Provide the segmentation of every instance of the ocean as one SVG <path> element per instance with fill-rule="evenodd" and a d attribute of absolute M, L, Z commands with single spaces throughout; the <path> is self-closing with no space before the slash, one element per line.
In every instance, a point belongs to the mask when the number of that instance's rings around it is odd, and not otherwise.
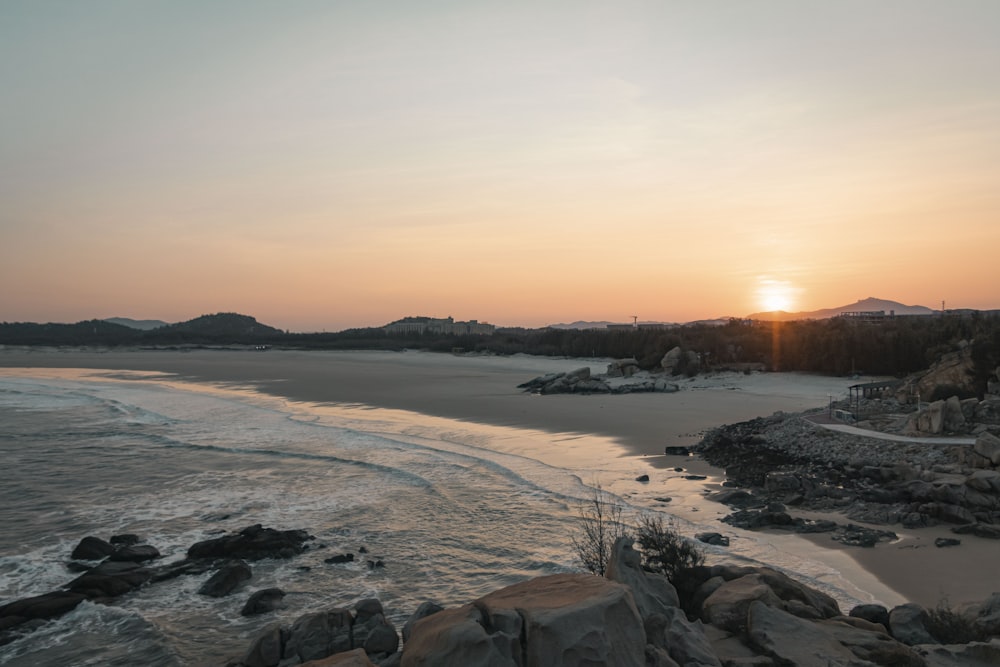
<path fill-rule="evenodd" d="M 495 589 L 535 576 L 581 570 L 572 546 L 580 509 L 600 487 L 632 514 L 643 511 L 670 512 L 664 493 L 677 493 L 680 476 L 666 477 L 608 440 L 481 425 L 393 410 L 300 403 L 258 393 L 244 387 L 183 383 L 161 374 L 113 371 L 7 369 L 0 378 L 0 494 L 4 528 L 0 533 L 0 604 L 58 589 L 77 575 L 67 569 L 70 553 L 82 537 L 135 533 L 160 550 L 163 563 L 181 559 L 192 543 L 255 524 L 281 529 L 304 529 L 317 538 L 307 552 L 290 560 L 252 562 L 253 578 L 243 590 L 216 600 L 196 593 L 209 574 L 185 577 L 146 586 L 105 606 L 86 602 L 68 614 L 0 648 L 0 665 L 220 665 L 244 652 L 252 638 L 267 625 L 330 607 L 350 607 L 362 598 L 380 598 L 397 630 L 421 603 L 430 599 L 447 606 L 462 604 Z M 844 608 L 872 599 L 825 565 L 786 551 L 774 539 L 743 533 L 726 549 L 705 546 L 709 559 L 771 564 L 835 596 Z M 256 617 L 242 617 L 239 610 L 252 591 L 274 586 L 286 591 L 286 609 Z M 685 519 L 668 516 L 686 536 L 705 529 L 734 534 L 710 512 L 692 520 L 690 511 Z M 573 466 L 553 464 L 552 450 L 572 449 Z M 347 552 L 358 555 L 356 562 L 332 565 L 323 560 Z M 651 484 L 636 484 L 636 472 L 647 470 Z M 365 560 L 382 560 L 386 567 L 370 569 Z"/>

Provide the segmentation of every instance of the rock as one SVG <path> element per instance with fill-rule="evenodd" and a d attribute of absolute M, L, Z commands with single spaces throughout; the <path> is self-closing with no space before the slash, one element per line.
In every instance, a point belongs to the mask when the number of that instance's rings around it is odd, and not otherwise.
<path fill-rule="evenodd" d="M 269 626 L 255 638 L 241 660 L 237 664 L 241 667 L 274 667 L 282 663 L 284 634 L 281 625 L 276 623 Z"/>
<path fill-rule="evenodd" d="M 761 601 L 770 606 L 780 607 L 781 601 L 771 588 L 756 575 L 750 575 L 723 582 L 701 605 L 700 618 L 704 621 L 733 634 L 743 634 L 747 629 L 748 610 L 753 602 Z"/>
<path fill-rule="evenodd" d="M 387 656 L 397 651 L 399 644 L 399 637 L 395 628 L 381 613 L 361 625 L 356 623 L 353 630 L 354 641 L 362 646 L 367 654 L 375 656 Z"/>
<path fill-rule="evenodd" d="M 958 534 L 971 534 L 980 537 L 991 539 L 1000 539 L 1000 526 L 996 525 L 979 523 L 971 523 L 966 525 L 956 526 L 951 528 L 952 532 Z"/>
<path fill-rule="evenodd" d="M 443 610 L 442 606 L 432 601 L 424 601 L 410 617 L 404 625 L 402 631 L 403 642 L 408 642 L 414 624 L 421 619 L 434 614 Z"/>
<path fill-rule="evenodd" d="M 330 564 L 339 564 L 353 562 L 354 560 L 354 553 L 346 553 L 337 555 L 324 559 L 324 562 Z"/>
<path fill-rule="evenodd" d="M 887 608 L 878 604 L 863 604 L 855 607 L 850 611 L 850 617 L 859 618 L 875 624 L 881 624 L 888 632 L 889 624 L 889 613 Z"/>
<path fill-rule="evenodd" d="M 943 412 L 943 423 L 942 427 L 945 432 L 960 432 L 965 429 L 966 423 L 960 399 L 956 396 L 952 396 L 945 401 Z"/>
<path fill-rule="evenodd" d="M 279 588 L 268 588 L 254 592 L 249 598 L 240 612 L 242 616 L 249 616 L 261 614 L 284 608 L 285 606 L 283 600 L 286 594 Z"/>
<path fill-rule="evenodd" d="M 290 558 L 303 552 L 306 548 L 305 543 L 314 538 L 302 530 L 279 531 L 271 528 L 264 528 L 259 524 L 245 528 L 237 533 L 196 543 L 189 548 L 187 554 L 189 558 L 239 558 L 250 561 L 268 558 Z"/>
<path fill-rule="evenodd" d="M 911 648 L 891 638 L 883 626 L 856 618 L 839 617 L 815 623 L 817 628 L 849 650 L 862 662 L 848 664 L 877 665 L 891 665 L 895 667 L 925 667 L 923 659 Z"/>
<path fill-rule="evenodd" d="M 110 544 L 114 546 L 134 546 L 142 543 L 142 541 L 138 535 L 132 534 L 111 535 Z"/>
<path fill-rule="evenodd" d="M 648 619 L 646 623 L 647 639 L 653 645 L 666 650 L 670 658 L 680 665 L 695 667 L 722 667 L 722 663 L 716 655 L 700 621 L 690 622 L 680 608 L 669 608 L 661 624 L 658 618 Z"/>
<path fill-rule="evenodd" d="M 984 432 L 977 436 L 973 449 L 976 453 L 985 458 L 989 459 L 992 465 L 996 466 L 1000 465 L 1000 438 L 988 432 Z"/>
<path fill-rule="evenodd" d="M 730 543 L 729 538 L 717 532 L 703 532 L 695 535 L 695 538 L 701 542 L 716 546 L 728 547 Z"/>
<path fill-rule="evenodd" d="M 665 455 L 682 456 L 690 456 L 691 452 L 689 448 L 684 446 L 665 446 Z"/>
<path fill-rule="evenodd" d="M 223 597 L 230 594 L 244 582 L 252 578 L 252 572 L 250 567 L 244 560 L 234 559 L 224 563 L 198 590 L 199 594 L 211 597 Z"/>
<path fill-rule="evenodd" d="M 632 376 L 635 372 L 639 370 L 639 362 L 634 358 L 621 359 L 614 360 L 607 366 L 607 377 L 623 377 L 627 378 Z"/>
<path fill-rule="evenodd" d="M 764 654 L 777 658 L 780 664 L 787 664 L 799 667 L 825 667 L 842 666 L 859 667 L 863 664 L 853 652 L 813 623 L 799 618 L 760 601 L 754 601 L 749 605 L 747 619 L 747 635 L 751 643 Z"/>
<path fill-rule="evenodd" d="M 640 482 L 649 482 L 649 476 L 648 474 L 644 474 L 637 477 L 635 481 Z"/>
<path fill-rule="evenodd" d="M 976 642 L 962 645 L 934 646 L 919 646 L 918 650 L 927 667 L 988 667 L 1000 665 L 1000 643 L 994 640 L 988 643 Z"/>
<path fill-rule="evenodd" d="M 640 616 L 628 586 L 588 574 L 558 574 L 530 580 L 499 590 L 463 607 L 441 611 L 416 622 L 402 655 L 401 666 L 460 665 L 467 667 L 531 665 L 554 667 L 577 665 L 607 665 L 611 667 L 644 667 L 646 639 Z"/>
<path fill-rule="evenodd" d="M 326 658 L 316 660 L 312 660 L 302 664 L 302 667 L 376 667 L 375 663 L 370 661 L 364 649 L 359 648 L 353 650 L 335 654 Z"/>
<path fill-rule="evenodd" d="M 0 627 L 7 628 L 14 627 L 32 619 L 51 619 L 56 618 L 72 610 L 87 597 L 80 593 L 64 591 L 58 591 L 13 601 L 0 606 L 0 620 L 4 623 Z"/>
<path fill-rule="evenodd" d="M 928 616 L 926 609 L 914 603 L 908 603 L 894 608 L 889 612 L 889 629 L 892 636 L 899 641 L 910 646 L 921 644 L 932 644 L 937 643 L 936 639 L 930 634 L 926 627 Z"/>
<path fill-rule="evenodd" d="M 151 569 L 144 567 L 132 562 L 125 562 L 105 561 L 70 582 L 64 587 L 74 592 L 80 593 L 91 599 L 112 598 L 129 592 L 138 588 L 150 580 L 155 572 Z"/>
<path fill-rule="evenodd" d="M 150 545 L 125 545 L 117 548 L 113 553 L 108 556 L 108 559 L 112 561 L 118 561 L 141 562 L 156 559 L 160 557 L 160 552 L 154 547 Z"/>
<path fill-rule="evenodd" d="M 284 640 L 282 654 L 283 660 L 297 659 L 300 663 L 323 658 L 353 649 L 351 634 L 352 617 L 349 610 L 338 608 L 307 614 L 298 618 L 283 635 Z"/>
<path fill-rule="evenodd" d="M 645 571 L 641 565 L 641 555 L 632 547 L 633 541 L 630 537 L 622 537 L 615 540 L 605 575 L 610 580 L 624 584 L 631 589 L 635 603 L 643 619 L 657 613 L 666 615 L 665 610 L 679 605 L 678 595 L 673 585 L 663 575 Z"/>
<path fill-rule="evenodd" d="M 961 544 L 961 540 L 953 538 L 942 538 L 940 537 L 935 539 L 934 543 L 936 547 L 940 548 L 945 547 L 957 546 Z"/>
<path fill-rule="evenodd" d="M 115 551 L 115 547 L 109 543 L 99 538 L 91 536 L 85 536 L 74 549 L 70 557 L 75 560 L 100 560 L 110 555 Z"/>

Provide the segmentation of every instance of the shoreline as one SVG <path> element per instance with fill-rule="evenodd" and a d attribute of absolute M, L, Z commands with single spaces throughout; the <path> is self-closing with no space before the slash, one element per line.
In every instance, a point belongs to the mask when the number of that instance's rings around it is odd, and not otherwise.
<path fill-rule="evenodd" d="M 421 352 L 195 350 L 191 351 L 130 350 L 124 351 L 0 349 L 0 376 L 6 368 L 55 369 L 59 368 L 164 373 L 157 381 L 179 381 L 230 388 L 248 388 L 271 397 L 347 410 L 375 407 L 482 425 L 531 430 L 550 434 L 561 448 L 547 455 L 577 462 L 575 440 L 589 436 L 610 440 L 644 465 L 665 472 L 681 463 L 677 457 L 663 455 L 664 445 L 693 445 L 707 428 L 769 415 L 776 411 L 795 412 L 824 405 L 858 380 L 791 374 L 721 374 L 680 380 L 682 391 L 672 394 L 587 395 L 529 395 L 516 386 L 541 374 L 590 366 L 594 373 L 603 372 L 607 360 L 523 357 L 458 356 Z M 898 542 L 869 549 L 853 548 L 792 535 L 775 535 L 774 544 L 791 553 L 818 560 L 887 606 L 908 600 L 932 607 L 945 597 L 952 603 L 982 599 L 991 592 L 971 575 L 988 570 L 990 544 L 969 537 L 958 548 L 934 549 L 935 528 L 910 531 Z M 683 502 L 661 508 L 689 520 L 728 511 L 687 486 Z M 698 458 L 682 463 L 692 471 L 718 478 L 724 474 Z M 947 593 L 939 590 L 944 580 L 927 576 L 928 572 L 962 573 L 961 584 L 950 578 Z M 637 493 L 632 480 L 618 480 L 609 490 Z M 907 548 L 926 543 L 928 548 Z M 985 569 L 972 568 L 973 560 Z"/>

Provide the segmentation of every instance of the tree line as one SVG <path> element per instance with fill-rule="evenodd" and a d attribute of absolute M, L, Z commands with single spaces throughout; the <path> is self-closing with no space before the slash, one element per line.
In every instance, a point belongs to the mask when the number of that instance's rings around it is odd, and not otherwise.
<path fill-rule="evenodd" d="M 660 328 L 611 329 L 499 328 L 491 335 L 457 335 L 428 332 L 391 335 L 381 328 L 361 328 L 332 333 L 290 333 L 262 325 L 251 318 L 229 314 L 208 317 L 196 327 L 188 323 L 144 332 L 98 320 L 65 324 L 0 323 L 0 345 L 102 345 L 107 346 L 264 345 L 311 349 L 375 349 L 382 350 L 423 349 L 432 351 L 513 354 L 518 353 L 562 357 L 635 358 L 642 369 L 657 369 L 666 352 L 676 347 L 699 354 L 702 368 L 717 369 L 752 364 L 772 371 L 801 371 L 842 376 L 857 373 L 898 376 L 924 369 L 963 341 L 971 341 L 977 383 L 984 390 L 987 379 L 1000 363 L 1000 315 L 975 311 L 958 315 L 892 318 L 872 323 L 843 318 L 781 322 L 733 319 L 722 325 L 702 323 Z"/>

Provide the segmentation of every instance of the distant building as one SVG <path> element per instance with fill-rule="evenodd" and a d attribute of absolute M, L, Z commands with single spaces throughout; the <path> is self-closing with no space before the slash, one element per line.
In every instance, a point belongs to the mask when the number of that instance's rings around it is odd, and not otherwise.
<path fill-rule="evenodd" d="M 883 310 L 877 311 L 846 311 L 839 314 L 838 317 L 861 323 L 878 323 L 886 320 L 895 318 L 895 310 L 890 310 L 888 314 Z"/>
<path fill-rule="evenodd" d="M 495 331 L 495 326 L 487 323 L 481 323 L 477 320 L 463 321 L 456 322 L 451 316 L 444 318 L 416 317 L 407 317 L 386 325 L 383 329 L 388 335 L 434 333 L 448 335 L 492 335 Z"/>

